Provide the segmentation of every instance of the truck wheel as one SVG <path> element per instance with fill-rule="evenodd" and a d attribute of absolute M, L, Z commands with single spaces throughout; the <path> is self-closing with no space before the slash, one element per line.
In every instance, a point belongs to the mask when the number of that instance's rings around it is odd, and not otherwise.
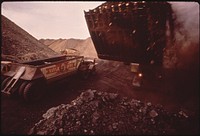
<path fill-rule="evenodd" d="M 23 97 L 25 87 L 28 83 L 29 82 L 25 81 L 20 85 L 18 93 L 20 97 Z"/>
<path fill-rule="evenodd" d="M 6 86 L 8 82 L 11 78 L 12 77 L 8 77 L 4 79 L 1 85 L 1 90 L 3 90 Z"/>
<path fill-rule="evenodd" d="M 23 95 L 25 100 L 27 101 L 31 101 L 34 102 L 40 100 L 44 94 L 45 90 L 44 85 L 44 83 L 40 81 L 41 82 L 30 82 L 25 86 Z"/>

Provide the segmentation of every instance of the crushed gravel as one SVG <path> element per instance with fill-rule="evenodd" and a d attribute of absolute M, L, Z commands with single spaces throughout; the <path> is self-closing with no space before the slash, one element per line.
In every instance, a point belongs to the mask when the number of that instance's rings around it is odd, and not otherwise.
<path fill-rule="evenodd" d="M 98 91 L 89 89 L 81 93 L 81 95 L 74 100 L 69 104 L 62 104 L 56 107 L 52 107 L 43 115 L 43 119 L 38 122 L 34 126 L 29 132 L 29 134 L 49 135 L 53 135 L 57 134 L 62 135 L 72 135 L 83 134 L 89 135 L 104 134 L 108 135 L 112 134 L 116 135 L 127 134 L 131 135 L 144 134 L 151 134 L 155 135 L 164 134 L 181 134 L 187 132 L 187 128 L 186 124 L 190 121 L 190 116 L 183 111 L 176 113 L 171 113 L 165 110 L 163 106 L 158 104 L 154 105 L 150 102 L 142 102 L 138 100 L 132 99 L 130 100 L 117 94 Z"/>

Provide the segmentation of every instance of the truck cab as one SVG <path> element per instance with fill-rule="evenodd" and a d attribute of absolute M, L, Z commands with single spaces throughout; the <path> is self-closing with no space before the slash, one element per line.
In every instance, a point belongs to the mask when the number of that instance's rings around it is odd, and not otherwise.
<path fill-rule="evenodd" d="M 91 58 L 84 58 L 81 63 L 78 69 L 79 71 L 79 72 L 83 78 L 87 79 L 91 74 L 95 72 L 97 63 L 96 64 L 96 60 Z"/>

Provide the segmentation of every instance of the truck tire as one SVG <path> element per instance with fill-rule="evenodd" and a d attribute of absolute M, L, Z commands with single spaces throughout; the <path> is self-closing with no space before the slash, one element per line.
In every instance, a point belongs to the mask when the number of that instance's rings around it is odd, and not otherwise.
<path fill-rule="evenodd" d="M 25 86 L 23 96 L 26 101 L 35 102 L 41 99 L 44 94 L 45 90 L 43 82 L 31 81 L 33 82 L 30 82 Z"/>
<path fill-rule="evenodd" d="M 11 78 L 12 77 L 8 77 L 4 79 L 1 85 L 1 90 L 3 90 L 6 86 L 8 82 Z"/>
<path fill-rule="evenodd" d="M 19 88 L 18 95 L 23 98 L 24 91 L 25 87 L 28 83 L 27 81 L 24 81 L 20 86 Z"/>

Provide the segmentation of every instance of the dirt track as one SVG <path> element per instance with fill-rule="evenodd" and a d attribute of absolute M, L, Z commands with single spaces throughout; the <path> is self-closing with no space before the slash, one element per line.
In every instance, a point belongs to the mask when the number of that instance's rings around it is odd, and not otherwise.
<path fill-rule="evenodd" d="M 199 115 L 199 97 L 198 93 L 199 87 L 198 82 L 199 76 L 190 77 L 185 73 L 182 78 L 183 78 L 180 82 L 187 81 L 188 78 L 191 79 L 186 88 L 183 83 L 181 88 L 179 84 L 175 92 L 162 90 L 163 85 L 159 87 L 159 81 L 153 80 L 143 81 L 146 87 L 139 89 L 131 86 L 132 76 L 129 65 L 124 65 L 123 63 L 114 61 L 107 61 L 103 60 L 98 62 L 97 70 L 96 75 L 93 75 L 90 79 L 86 80 L 81 79 L 76 75 L 48 87 L 48 93 L 43 100 L 37 103 L 33 104 L 24 103 L 21 99 L 17 98 L 12 98 L 12 99 L 2 96 L 1 103 L 1 134 L 26 134 L 35 123 L 42 119 L 42 115 L 51 107 L 69 103 L 78 96 L 80 95 L 83 90 L 92 89 L 103 91 L 112 92 L 117 93 L 123 96 L 140 100 L 146 102 L 150 102 L 153 104 L 162 104 L 167 110 L 172 111 L 178 111 L 183 110 L 187 113 L 193 115 Z M 191 126 L 191 134 L 199 133 L 199 125 L 199 116 Z M 190 91 L 187 90 L 190 86 Z M 183 80 L 185 76 L 187 79 Z M 168 85 L 173 82 L 172 80 Z"/>

